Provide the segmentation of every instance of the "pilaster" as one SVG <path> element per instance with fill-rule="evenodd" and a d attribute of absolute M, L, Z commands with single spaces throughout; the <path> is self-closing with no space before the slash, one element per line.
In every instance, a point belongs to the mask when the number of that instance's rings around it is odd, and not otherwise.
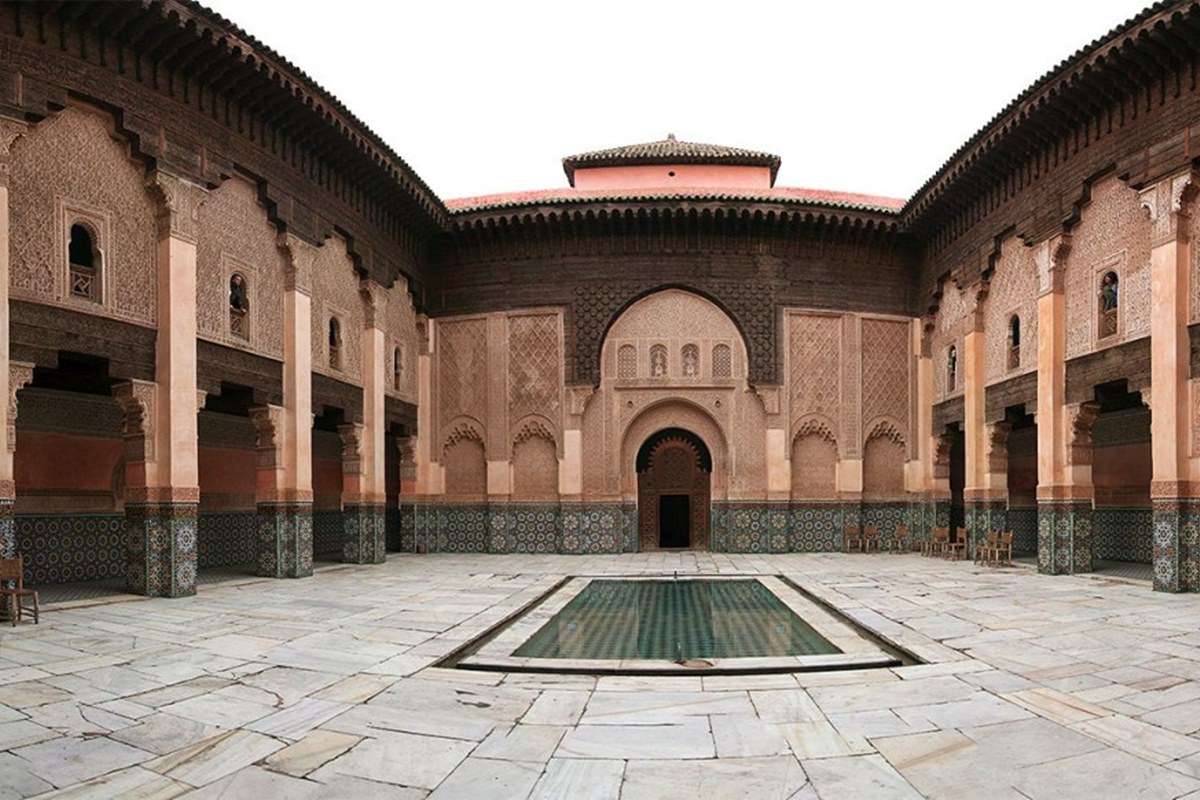
<path fill-rule="evenodd" d="M 1141 192 L 1141 203 L 1151 222 L 1151 392 L 1142 396 L 1151 408 L 1151 423 L 1154 589 L 1161 591 L 1200 591 L 1200 554 L 1195 545 L 1196 511 L 1200 504 L 1200 495 L 1193 483 L 1190 458 L 1193 425 L 1190 398 L 1190 346 L 1188 329 L 1192 274 L 1188 219 L 1196 188 L 1191 170 L 1158 182 Z"/>

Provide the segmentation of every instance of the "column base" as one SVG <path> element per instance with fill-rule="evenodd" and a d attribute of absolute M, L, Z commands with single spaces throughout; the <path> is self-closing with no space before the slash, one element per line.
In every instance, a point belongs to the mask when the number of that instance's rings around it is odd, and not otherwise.
<path fill-rule="evenodd" d="M 131 592 L 151 597 L 181 597 L 195 595 L 197 564 L 196 541 L 197 537 L 198 507 L 196 503 L 126 503 L 127 536 L 126 561 L 127 582 Z"/>
<path fill-rule="evenodd" d="M 379 505 L 345 505 L 343 512 L 343 563 L 380 564 L 386 562 L 386 532 L 385 509 Z"/>
<path fill-rule="evenodd" d="M 1155 591 L 1172 592 L 1185 592 L 1200 591 L 1200 499 L 1153 498 L 1153 587 Z"/>
<path fill-rule="evenodd" d="M 257 531 L 257 574 L 264 577 L 291 578 L 310 577 L 313 573 L 313 528 L 312 505 L 308 503 L 260 503 L 257 507 L 256 527 Z"/>
<path fill-rule="evenodd" d="M 1079 501 L 1038 501 L 1038 571 L 1044 574 L 1070 574 L 1088 572 L 1093 570 L 1093 509 L 1091 500 Z"/>
<path fill-rule="evenodd" d="M 968 536 L 968 546 L 969 552 L 972 557 L 986 540 L 987 535 L 994 531 L 1007 531 L 1007 500 L 988 499 L 990 500 L 967 500 L 964 505 L 965 525 Z"/>

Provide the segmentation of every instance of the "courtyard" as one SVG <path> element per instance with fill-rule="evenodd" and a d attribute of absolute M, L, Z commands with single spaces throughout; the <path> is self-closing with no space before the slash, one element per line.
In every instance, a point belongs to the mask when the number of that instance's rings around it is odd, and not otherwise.
<path fill-rule="evenodd" d="M 203 586 L 195 597 L 175 599 L 120 598 L 50 606 L 39 625 L 0 628 L 0 797 L 443 798 L 862 798 L 1200 798 L 1200 597 L 1152 592 L 1148 583 L 1094 575 L 1046 577 L 1024 567 L 999 570 L 908 555 L 731 555 L 693 551 L 612 556 L 391 556 L 386 564 L 327 566 L 307 580 L 254 580 Z M 888 669 L 714 676 L 565 675 L 474 671 L 435 665 L 569 576 L 675 575 L 780 575 L 927 663 Z"/>

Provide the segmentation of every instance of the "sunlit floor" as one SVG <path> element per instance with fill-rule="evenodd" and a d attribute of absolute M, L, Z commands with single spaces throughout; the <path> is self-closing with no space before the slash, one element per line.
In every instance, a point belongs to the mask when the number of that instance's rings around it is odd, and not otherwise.
<path fill-rule="evenodd" d="M 1169 595 L 1103 575 L 1043 576 L 1028 568 L 993 569 L 908 555 L 742 555 L 659 553 L 618 556 L 390 556 L 387 565 L 322 568 L 312 579 L 206 583 L 192 599 L 119 601 L 48 611 L 39 626 L 0 627 L 0 796 L 27 797 L 75 786 L 83 796 L 223 797 L 644 798 L 665 797 L 744 798 L 1174 798 L 1200 792 L 1200 595 Z M 600 677 L 469 672 L 431 666 L 567 576 L 673 573 L 784 574 L 829 604 L 918 654 L 927 664 L 889 669 L 744 676 Z"/>

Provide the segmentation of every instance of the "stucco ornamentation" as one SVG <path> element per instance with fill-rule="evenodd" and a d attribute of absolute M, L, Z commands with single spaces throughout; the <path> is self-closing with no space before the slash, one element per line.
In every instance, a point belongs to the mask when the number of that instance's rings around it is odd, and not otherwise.
<path fill-rule="evenodd" d="M 359 475 L 363 472 L 362 453 L 362 440 L 364 425 L 356 423 L 351 423 L 338 426 L 338 432 L 342 445 L 341 458 L 343 475 Z"/>
<path fill-rule="evenodd" d="M 139 380 L 131 380 L 113 386 L 112 393 L 123 414 L 122 427 L 122 436 L 125 441 L 125 456 L 128 461 L 141 462 L 154 462 L 155 454 L 157 386 L 154 382 Z"/>
<path fill-rule="evenodd" d="M 7 412 L 7 449 L 11 453 L 16 451 L 16 423 L 19 409 L 18 392 L 32 382 L 34 364 L 16 361 L 9 361 L 9 378 Z"/>
<path fill-rule="evenodd" d="M 282 456 L 282 433 L 285 411 L 282 407 L 274 405 L 251 407 L 248 412 L 256 432 L 255 448 L 257 455 L 257 464 L 259 468 L 271 469 L 281 465 L 280 460 Z"/>

